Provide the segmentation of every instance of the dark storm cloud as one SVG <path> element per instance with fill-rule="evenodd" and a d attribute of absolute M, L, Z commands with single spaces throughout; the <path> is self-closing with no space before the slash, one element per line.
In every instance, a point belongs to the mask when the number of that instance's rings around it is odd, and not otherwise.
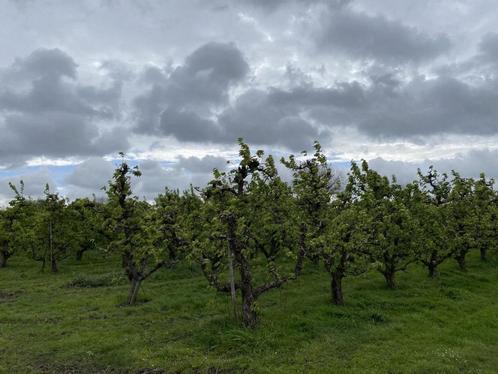
<path fill-rule="evenodd" d="M 420 136 L 429 136 L 435 134 L 451 134 L 487 135 L 498 133 L 498 110 L 496 103 L 498 99 L 497 83 L 494 79 L 481 81 L 475 84 L 471 84 L 455 78 L 443 76 L 431 79 L 420 77 L 398 87 L 388 93 L 384 91 L 383 87 L 375 84 L 365 90 L 366 104 L 358 110 L 350 114 L 348 119 L 362 131 L 374 137 L 393 138 L 406 138 Z"/>
<path fill-rule="evenodd" d="M 100 135 L 97 126 L 90 125 L 78 115 L 64 112 L 51 112 L 35 115 L 30 114 L 10 115 L 6 118 L 4 125 L 0 127 L 2 134 L 0 141 L 0 159 L 5 160 L 26 159 L 34 156 L 61 157 L 72 155 L 105 154 L 110 150 L 120 149 L 125 145 L 116 130 Z"/>
<path fill-rule="evenodd" d="M 171 135 L 181 141 L 232 144 L 240 137 L 251 143 L 263 145 L 279 145 L 295 150 L 300 150 L 304 147 L 308 147 L 320 136 L 320 132 L 302 116 L 300 107 L 290 105 L 286 102 L 273 101 L 273 90 L 266 91 L 260 90 L 248 90 L 239 96 L 233 104 L 222 112 L 214 119 L 203 118 L 191 111 L 179 111 L 172 109 L 167 109 L 161 113 L 160 129 L 163 135 Z"/>
<path fill-rule="evenodd" d="M 413 27 L 407 26 L 400 22 L 388 19 L 381 15 L 372 16 L 358 11 L 354 11 L 349 7 L 339 7 L 324 13 L 320 20 L 319 25 L 314 35 L 316 46 L 319 52 L 343 53 L 353 58 L 364 59 L 372 59 L 387 63 L 417 62 L 434 58 L 449 50 L 451 44 L 449 38 L 444 35 L 428 35 Z"/>
<path fill-rule="evenodd" d="M 138 115 L 137 131 L 153 135 L 172 136 L 180 141 L 231 144 L 240 136 L 250 143 L 265 145 L 278 145 L 294 150 L 308 149 L 314 139 L 328 139 L 330 128 L 352 127 L 374 138 L 417 138 L 445 133 L 478 135 L 497 134 L 498 101 L 498 82 L 491 78 L 472 83 L 446 75 L 432 77 L 416 76 L 408 80 L 397 77 L 396 71 L 388 72 L 369 70 L 364 73 L 369 82 L 337 82 L 331 86 L 316 87 L 311 83 L 303 82 L 287 90 L 274 87 L 263 89 L 246 89 L 229 103 L 227 96 L 230 86 L 242 80 L 247 75 L 248 67 L 241 54 L 233 45 L 208 44 L 197 50 L 168 76 L 156 67 L 146 70 L 142 78 L 144 82 L 154 82 L 146 93 L 134 99 Z"/>
<path fill-rule="evenodd" d="M 301 116 L 300 109 L 285 102 L 281 103 L 273 101 L 273 90 L 266 91 L 258 90 L 249 90 L 237 98 L 236 102 L 219 116 L 218 120 L 224 135 L 219 141 L 232 142 L 239 137 L 243 137 L 245 141 L 256 144 L 265 145 L 277 145 L 287 147 L 293 150 L 301 150 L 311 145 L 314 139 L 319 138 L 319 131 Z"/>
<path fill-rule="evenodd" d="M 22 162 L 34 156 L 57 157 L 97 154 L 103 154 L 127 148 L 126 138 L 116 136 L 116 130 L 106 129 L 103 123 L 119 117 L 119 101 L 121 94 L 121 83 L 113 80 L 109 87 L 100 87 L 80 84 L 77 79 L 77 65 L 70 56 L 58 49 L 38 49 L 23 59 L 17 59 L 11 66 L 0 73 L 0 80 L 3 84 L 0 90 L 0 130 L 2 134 L 0 141 L 0 163 Z"/>
<path fill-rule="evenodd" d="M 134 102 L 138 123 L 137 132 L 158 132 L 169 134 L 170 130 L 168 126 L 172 122 L 164 116 L 171 115 L 173 120 L 183 121 L 188 117 L 194 121 L 201 121 L 192 113 L 193 109 L 209 114 L 212 107 L 226 103 L 230 87 L 244 79 L 250 69 L 239 49 L 235 45 L 212 42 L 202 46 L 187 57 L 183 65 L 176 68 L 169 74 L 157 68 L 146 69 L 142 78 L 145 83 L 151 82 L 151 86 L 146 93 L 136 98 Z M 162 115 L 161 124 L 158 120 L 158 115 L 167 109 L 166 113 Z"/>
<path fill-rule="evenodd" d="M 305 146 L 309 146 L 320 133 L 287 101 L 279 102 L 273 89 L 265 90 L 249 89 L 237 97 L 232 106 L 228 102 L 228 91 L 231 86 L 243 80 L 248 73 L 249 67 L 242 54 L 234 45 L 227 44 L 211 43 L 200 48 L 187 57 L 184 64 L 178 67 L 167 77 L 162 71 L 156 68 L 147 69 L 142 78 L 144 82 L 154 82 L 146 93 L 136 98 L 134 102 L 137 113 L 137 132 L 159 135 L 172 136 L 181 141 L 221 143 L 233 143 L 240 137 L 257 144 L 278 145 L 300 150 Z"/>
<path fill-rule="evenodd" d="M 52 77 L 56 80 L 64 76 L 71 78 L 76 78 L 76 71 L 77 65 L 70 56 L 58 49 L 38 49 L 25 58 L 23 59 L 17 59 L 11 68 L 12 69 L 11 74 L 15 75 L 19 74 L 22 78 L 23 74 L 29 78 L 48 77 Z"/>
<path fill-rule="evenodd" d="M 483 36 L 479 44 L 480 58 L 485 61 L 490 62 L 494 64 L 498 64 L 498 33 L 488 33 Z"/>
<path fill-rule="evenodd" d="M 379 77 L 374 77 L 369 84 L 351 83 L 339 83 L 332 87 L 318 88 L 311 86 L 297 87 L 291 90 L 272 90 L 267 101 L 259 106 L 262 116 L 269 107 L 298 116 L 305 114 L 310 118 L 326 127 L 353 127 L 374 138 L 394 139 L 399 138 L 405 139 L 440 134 L 485 135 L 498 134 L 498 82 L 494 79 L 482 80 L 473 84 L 454 78 L 444 76 L 433 78 L 417 77 L 407 82 L 402 82 L 392 76 L 386 75 Z M 307 129 L 308 134 L 317 136 Z"/>
<path fill-rule="evenodd" d="M 181 141 L 203 142 L 223 139 L 225 135 L 219 128 L 216 123 L 211 120 L 205 118 L 201 118 L 199 115 L 192 111 L 173 108 L 168 108 L 161 113 L 159 129 L 162 134 L 167 135 L 171 135 Z"/>
<path fill-rule="evenodd" d="M 456 78 L 445 76 L 439 76 L 434 78 L 416 77 L 408 81 L 401 81 L 390 75 L 372 77 L 370 84 L 350 83 L 340 83 L 328 88 L 298 87 L 288 91 L 274 90 L 270 102 L 272 106 L 278 103 L 279 107 L 291 108 L 298 113 L 307 112 L 309 117 L 325 126 L 334 127 L 353 127 L 374 138 L 394 139 L 399 138 L 406 139 L 443 134 L 486 135 L 498 134 L 498 81 L 494 78 L 482 79 L 472 83 Z"/>
<path fill-rule="evenodd" d="M 202 105 L 207 103 L 211 103 L 215 104 L 223 102 L 226 98 L 227 91 L 231 84 L 241 81 L 248 74 L 249 67 L 240 50 L 232 44 L 215 43 L 213 42 L 202 46 L 196 50 L 186 58 L 184 65 L 177 68 L 170 74 L 167 84 L 166 98 L 175 106 L 186 105 Z"/>

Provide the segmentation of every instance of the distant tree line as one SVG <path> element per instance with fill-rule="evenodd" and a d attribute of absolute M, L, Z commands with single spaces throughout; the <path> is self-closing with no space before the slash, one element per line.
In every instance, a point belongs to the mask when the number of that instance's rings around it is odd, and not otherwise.
<path fill-rule="evenodd" d="M 483 262 L 496 250 L 498 239 L 498 195 L 494 188 L 494 181 L 483 174 L 477 179 L 463 177 L 453 170 L 449 176 L 430 167 L 427 171 L 418 170 L 418 179 L 405 185 L 399 184 L 394 177 L 388 178 L 371 169 L 366 161 L 354 162 L 343 185 L 328 163 L 319 143 L 315 143 L 313 152 L 280 159 L 281 163 L 292 172 L 292 184 L 287 183 L 279 176 L 274 158 L 259 151 L 253 154 L 247 144 L 240 140 L 239 162 L 223 171 L 214 169 L 212 180 L 204 187 L 181 192 L 167 189 L 150 203 L 133 195 L 131 179 L 141 177 L 139 169 L 128 164 L 123 156 L 106 188 L 107 200 L 80 198 L 70 202 L 46 186 L 43 199 L 32 199 L 24 194 L 24 184 L 10 185 L 15 195 L 8 206 L 0 211 L 0 267 L 6 267 L 11 256 L 22 254 L 40 263 L 41 270 L 59 271 L 60 262 L 70 256 L 81 262 L 88 250 L 119 254 L 124 272 L 130 284 L 127 304 L 135 305 L 142 282 L 159 270 L 172 269 L 181 261 L 197 263 L 209 284 L 217 291 L 230 295 L 235 313 L 248 328 L 258 324 L 258 297 L 301 276 L 304 266 L 322 266 L 330 276 L 331 303 L 344 304 L 343 279 L 374 269 L 381 273 L 390 289 L 397 287 L 397 274 L 415 262 L 425 266 L 429 277 L 437 277 L 439 265 L 452 258 L 465 271 L 467 255 L 472 251 L 478 251 Z"/>

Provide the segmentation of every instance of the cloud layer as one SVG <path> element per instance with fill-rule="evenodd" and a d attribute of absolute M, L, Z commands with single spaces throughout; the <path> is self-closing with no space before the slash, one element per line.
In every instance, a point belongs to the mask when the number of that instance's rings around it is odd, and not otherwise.
<path fill-rule="evenodd" d="M 110 128 L 105 123 L 119 117 L 119 101 L 121 93 L 120 82 L 113 81 L 109 87 L 103 87 L 81 84 L 77 79 L 77 65 L 69 55 L 58 49 L 37 49 L 26 57 L 17 59 L 12 65 L 2 70 L 0 78 L 3 84 L 0 89 L 0 111 L 2 115 L 0 125 L 0 162 L 5 163 L 25 161 L 32 157 L 67 157 L 105 154 L 129 147 L 126 137 L 118 137 L 115 129 Z"/>
<path fill-rule="evenodd" d="M 235 141 L 240 136 L 253 145 L 283 153 L 307 150 L 317 138 L 334 159 L 342 162 L 365 157 L 387 173 L 394 170 L 400 173 L 432 162 L 448 170 L 453 162 L 475 176 L 481 168 L 494 176 L 498 136 L 498 37 L 496 4 L 490 0 L 463 1 L 353 0 L 226 1 L 158 1 L 88 0 L 73 2 L 41 0 L 36 2 L 7 2 L 0 17 L 0 49 L 0 165 L 4 180 L 24 175 L 34 180 L 46 178 L 68 195 L 86 194 L 106 183 L 112 169 L 111 160 L 122 150 L 142 165 L 145 177 L 136 185 L 139 194 L 151 196 L 166 185 L 178 188 L 207 181 L 212 165 L 223 165 L 224 159 L 236 157 Z M 9 193 L 3 182 L 0 195 Z"/>

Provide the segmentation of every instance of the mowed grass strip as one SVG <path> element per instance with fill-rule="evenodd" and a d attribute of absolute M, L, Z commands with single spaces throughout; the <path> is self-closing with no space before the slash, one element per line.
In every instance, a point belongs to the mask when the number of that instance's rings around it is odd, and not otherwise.
<path fill-rule="evenodd" d="M 329 276 L 308 263 L 302 278 L 263 296 L 259 302 L 261 324 L 256 330 L 247 330 L 233 320 L 229 298 L 213 291 L 195 266 L 182 265 L 172 271 L 160 271 L 143 284 L 138 305 L 133 307 L 123 305 L 129 287 L 120 272 L 118 259 L 106 259 L 91 253 L 80 263 L 69 261 L 61 264 L 59 274 L 41 273 L 36 264 L 20 257 L 12 258 L 7 268 L 0 270 L 0 373 L 218 373 L 244 372 L 255 373 L 498 373 L 498 264 L 495 259 L 483 264 L 474 253 L 470 258 L 468 272 L 460 272 L 452 260 L 442 265 L 440 279 L 428 279 L 423 268 L 415 265 L 399 276 L 399 288 L 393 291 L 386 288 L 382 277 L 373 271 L 358 277 L 347 278 L 344 283 L 346 304 L 343 308 L 329 303 Z"/>

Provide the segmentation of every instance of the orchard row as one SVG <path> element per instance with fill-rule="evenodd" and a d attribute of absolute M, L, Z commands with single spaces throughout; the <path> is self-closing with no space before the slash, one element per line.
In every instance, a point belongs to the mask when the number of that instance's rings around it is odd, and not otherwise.
<path fill-rule="evenodd" d="M 132 179 L 140 177 L 139 168 L 130 166 L 123 158 L 106 187 L 107 200 L 81 198 L 70 202 L 46 188 L 44 199 L 35 200 L 24 195 L 24 185 L 10 185 L 16 196 L 0 214 L 0 267 L 6 266 L 11 255 L 25 255 L 54 272 L 58 271 L 60 261 L 69 256 L 81 260 L 86 251 L 94 250 L 121 255 L 123 269 L 130 284 L 127 304 L 135 304 L 142 282 L 159 270 L 172 269 L 181 261 L 198 263 L 209 284 L 218 291 L 231 295 L 235 313 L 248 328 L 258 324 L 257 300 L 263 294 L 299 277 L 304 266 L 322 266 L 330 276 L 331 301 L 339 306 L 344 303 L 342 285 L 345 277 L 357 275 L 373 268 L 382 273 L 389 288 L 396 288 L 396 275 L 414 262 L 425 266 L 430 277 L 438 277 L 438 267 L 445 261 L 453 258 L 464 271 L 468 252 L 478 250 L 482 260 L 487 260 L 488 251 L 495 251 L 498 240 L 498 195 L 493 188 L 494 181 L 481 175 L 479 179 L 465 178 L 454 171 L 449 175 L 433 170 L 419 171 L 417 180 L 404 186 L 370 169 L 367 162 L 352 163 L 347 179 L 340 185 L 319 144 L 315 142 L 314 153 L 280 160 L 293 174 L 292 184 L 286 183 L 278 174 L 274 158 L 258 151 L 254 154 L 241 139 L 239 161 L 224 172 L 214 169 L 212 180 L 203 188 L 180 192 L 167 189 L 152 202 L 138 199 L 132 192 Z"/>

